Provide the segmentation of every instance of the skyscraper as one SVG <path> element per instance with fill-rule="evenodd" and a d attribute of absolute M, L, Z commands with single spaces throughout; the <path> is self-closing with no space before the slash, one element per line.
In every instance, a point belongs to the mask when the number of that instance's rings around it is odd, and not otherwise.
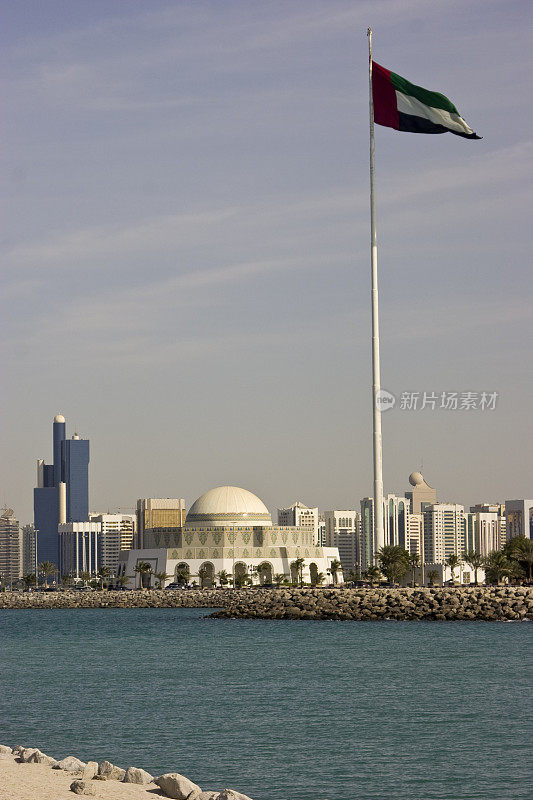
<path fill-rule="evenodd" d="M 5 507 L 1 510 L 0 517 L 0 575 L 1 579 L 11 584 L 22 576 L 22 532 L 18 521 L 15 517 L 12 509 Z"/>
<path fill-rule="evenodd" d="M 40 458 L 37 463 L 37 486 L 34 490 L 34 526 L 37 532 L 38 562 L 49 561 L 59 566 L 59 544 L 58 527 L 59 523 L 88 520 L 88 483 L 89 441 L 82 439 L 76 434 L 70 440 L 66 440 L 66 423 L 63 415 L 59 414 L 54 417 L 53 430 L 53 465 L 48 465 Z"/>

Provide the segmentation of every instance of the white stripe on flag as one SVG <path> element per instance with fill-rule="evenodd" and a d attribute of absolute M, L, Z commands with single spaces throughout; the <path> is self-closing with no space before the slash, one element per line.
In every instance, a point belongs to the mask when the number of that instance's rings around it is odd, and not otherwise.
<path fill-rule="evenodd" d="M 420 117 L 427 119 L 436 124 L 441 125 L 451 130 L 460 132 L 461 133 L 472 134 L 473 132 L 462 118 L 457 114 L 452 114 L 447 111 L 429 106 L 423 103 L 417 99 L 396 90 L 397 106 L 398 112 Z"/>

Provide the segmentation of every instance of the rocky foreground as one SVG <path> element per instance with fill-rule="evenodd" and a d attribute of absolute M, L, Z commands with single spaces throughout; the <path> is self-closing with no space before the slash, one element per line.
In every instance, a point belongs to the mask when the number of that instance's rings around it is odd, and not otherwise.
<path fill-rule="evenodd" d="M 7 592 L 0 595 L 0 609 L 96 608 L 212 608 L 219 609 L 209 616 L 216 618 L 250 618 L 273 619 L 333 620 L 471 620 L 495 621 L 533 619 L 533 589 L 526 587 L 389 588 L 294 588 L 266 589 L 254 588 L 233 591 L 229 589 L 192 590 L 95 591 L 85 592 L 71 591 L 49 592 Z"/>
<path fill-rule="evenodd" d="M 124 769 L 104 760 L 99 764 L 95 761 L 84 762 L 73 756 L 67 756 L 59 761 L 35 748 L 19 746 L 13 748 L 0 744 L 0 800 L 60 800 L 73 794 L 91 796 L 98 800 L 148 800 L 155 797 L 172 798 L 176 800 L 252 800 L 248 796 L 231 789 L 203 789 L 188 778 L 176 772 L 168 773 L 155 777 L 143 769 L 132 766 Z"/>

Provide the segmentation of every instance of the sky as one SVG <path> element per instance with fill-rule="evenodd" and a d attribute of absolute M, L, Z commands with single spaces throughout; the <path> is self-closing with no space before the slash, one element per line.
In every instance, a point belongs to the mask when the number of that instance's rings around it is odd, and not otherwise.
<path fill-rule="evenodd" d="M 93 511 L 132 509 L 139 497 L 184 497 L 188 506 L 204 491 L 221 484 L 241 485 L 260 496 L 272 512 L 297 500 L 322 509 L 356 507 L 372 490 L 367 26 L 373 26 L 374 59 L 412 82 L 447 95 L 482 140 L 473 142 L 453 135 L 423 136 L 376 127 L 376 179 L 382 386 L 398 399 L 383 415 L 384 490 L 404 494 L 410 472 L 420 469 L 441 500 L 469 504 L 533 496 L 532 243 L 533 118 L 531 100 L 533 4 L 525 0 L 194 0 L 1 0 L 2 26 L 2 353 L 3 397 L 1 502 L 14 509 L 21 522 L 31 521 L 37 457 L 52 461 L 52 417 L 64 413 L 69 431 L 91 440 L 90 505 Z M 440 409 L 440 397 L 451 392 L 498 393 L 495 409 Z M 420 392 L 418 409 L 403 408 L 401 398 Z M 439 397 L 435 407 L 420 408 L 423 392 Z"/>

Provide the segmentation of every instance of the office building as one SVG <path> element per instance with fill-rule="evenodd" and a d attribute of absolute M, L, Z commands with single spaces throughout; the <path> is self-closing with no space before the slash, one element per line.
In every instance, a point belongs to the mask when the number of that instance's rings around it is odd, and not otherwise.
<path fill-rule="evenodd" d="M 324 512 L 325 530 L 325 546 L 338 548 L 341 563 L 344 576 L 347 577 L 350 571 L 357 572 L 360 568 L 360 515 L 356 510 L 333 510 Z"/>
<path fill-rule="evenodd" d="M 483 503 L 470 507 L 470 513 L 465 514 L 465 550 L 475 550 L 485 557 L 494 551 L 503 549 L 506 539 L 506 527 L 505 508 L 504 504 L 493 504 Z"/>
<path fill-rule="evenodd" d="M 186 516 L 185 499 L 159 498 L 145 498 L 137 500 L 137 548 L 169 546 L 179 529 L 183 528 Z"/>
<path fill-rule="evenodd" d="M 410 504 L 406 497 L 398 496 L 394 494 L 387 494 L 383 501 L 383 512 L 384 542 L 386 546 L 390 545 L 399 546 L 407 550 L 411 549 L 409 524 L 410 516 Z M 374 563 L 374 498 L 368 497 L 361 500 L 360 534 L 360 557 L 361 569 L 364 570 Z"/>
<path fill-rule="evenodd" d="M 0 577 L 3 583 L 11 585 L 22 577 L 22 568 L 23 564 L 22 555 L 22 532 L 18 520 L 15 518 L 13 510 L 4 506 L 0 515 Z"/>
<path fill-rule="evenodd" d="M 315 544 L 318 544 L 318 525 L 319 511 L 318 507 L 312 508 L 308 507 L 300 501 L 297 501 L 288 508 L 277 510 L 277 515 L 278 525 L 284 527 L 291 527 L 308 528 L 313 530 Z"/>
<path fill-rule="evenodd" d="M 507 540 L 522 535 L 533 540 L 533 500 L 521 499 L 519 500 L 505 500 L 506 534 Z"/>
<path fill-rule="evenodd" d="M 60 523 L 58 527 L 59 543 L 60 573 L 78 579 L 83 572 L 95 575 L 101 565 L 100 555 L 101 545 L 101 523 L 92 521 L 81 521 L 79 522 Z"/>
<path fill-rule="evenodd" d="M 91 513 L 88 520 L 101 524 L 100 536 L 99 559 L 100 566 L 105 567 L 115 573 L 118 565 L 120 552 L 132 549 L 135 545 L 136 516 L 132 514 L 99 514 Z"/>
<path fill-rule="evenodd" d="M 444 563 L 451 554 L 455 555 L 461 558 L 465 548 L 465 525 L 464 506 L 456 504 L 437 503 L 425 507 L 423 514 L 424 520 L 424 562 L 429 563 Z"/>
<path fill-rule="evenodd" d="M 38 562 L 49 561 L 59 566 L 59 545 L 58 524 L 70 522 L 88 520 L 88 483 L 89 441 L 82 439 L 75 433 L 71 440 L 66 439 L 66 422 L 63 415 L 57 414 L 53 421 L 53 464 L 47 464 L 40 458 L 37 463 L 37 486 L 34 490 L 34 526 L 37 532 Z"/>
<path fill-rule="evenodd" d="M 417 554 L 422 562 L 424 557 L 423 538 L 423 514 L 411 514 L 410 512 L 407 525 L 408 531 L 409 546 L 405 548 L 413 555 Z"/>
<path fill-rule="evenodd" d="M 22 567 L 23 575 L 31 574 L 35 574 L 37 570 L 36 565 L 36 552 L 35 548 L 36 542 L 36 537 L 34 527 L 32 524 L 26 524 L 22 530 L 22 551 L 23 565 Z"/>

